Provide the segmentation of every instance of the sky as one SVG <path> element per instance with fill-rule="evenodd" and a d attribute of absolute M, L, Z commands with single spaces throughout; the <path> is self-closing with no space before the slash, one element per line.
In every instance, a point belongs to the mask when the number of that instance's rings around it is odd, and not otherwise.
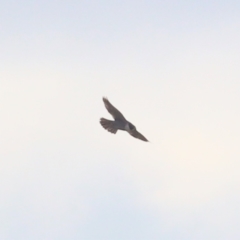
<path fill-rule="evenodd" d="M 240 131 L 240 72 L 239 68 L 240 56 L 240 2 L 232 0 L 226 1 L 175 1 L 150 0 L 146 1 L 116 1 L 70 0 L 14 1 L 1 1 L 0 16 L 0 208 L 0 240 L 7 240 L 136 240 L 236 240 L 240 239 L 239 223 L 240 215 L 239 203 L 240 199 L 240 151 L 239 147 Z M 127 133 L 121 131 L 114 135 L 104 130 L 99 123 L 100 117 L 111 118 L 102 101 L 105 95 L 151 143 L 147 143 L 133 138 Z"/>

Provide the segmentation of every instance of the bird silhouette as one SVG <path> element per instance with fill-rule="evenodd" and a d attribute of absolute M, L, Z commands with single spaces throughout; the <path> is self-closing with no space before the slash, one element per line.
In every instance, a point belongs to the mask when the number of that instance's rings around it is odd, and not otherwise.
<path fill-rule="evenodd" d="M 116 134 L 118 130 L 120 130 L 127 131 L 130 135 L 143 141 L 149 142 L 148 141 L 142 134 L 138 132 L 136 128 L 133 124 L 126 120 L 122 113 L 111 104 L 107 98 L 103 97 L 103 101 L 105 106 L 107 110 L 112 116 L 114 119 L 114 121 L 103 118 L 100 119 L 100 123 L 104 129 L 105 128 L 108 131 L 114 134 Z"/>

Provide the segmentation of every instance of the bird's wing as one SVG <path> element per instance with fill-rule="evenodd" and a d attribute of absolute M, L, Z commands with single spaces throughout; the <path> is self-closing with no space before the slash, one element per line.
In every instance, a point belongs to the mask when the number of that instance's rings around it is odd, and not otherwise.
<path fill-rule="evenodd" d="M 144 141 L 148 142 L 148 140 L 140 133 L 136 130 L 132 130 L 134 131 L 129 132 L 131 136 L 132 136 L 141 140 Z"/>
<path fill-rule="evenodd" d="M 103 101 L 105 105 L 105 106 L 108 111 L 112 116 L 115 120 L 119 120 L 126 121 L 126 120 L 121 112 L 114 107 L 109 101 L 107 98 L 103 97 Z"/>

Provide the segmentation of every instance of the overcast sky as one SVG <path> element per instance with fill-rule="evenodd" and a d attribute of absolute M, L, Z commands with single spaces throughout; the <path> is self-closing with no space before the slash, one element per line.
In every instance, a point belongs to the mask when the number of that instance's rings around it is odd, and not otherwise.
<path fill-rule="evenodd" d="M 226 1 L 179 1 L 173 0 L 119 1 L 67 0 L 16 1 L 10 0 L 1 2 L 0 16 L 0 240 L 160 240 L 240 240 L 239 222 L 240 216 L 240 147 L 240 67 L 240 2 L 232 0 Z M 102 96 L 106 96 L 137 128 L 151 143 L 144 142 L 133 138 L 126 132 L 118 132 L 115 136 L 104 130 L 99 123 L 100 116 L 111 119 L 102 102 Z"/>

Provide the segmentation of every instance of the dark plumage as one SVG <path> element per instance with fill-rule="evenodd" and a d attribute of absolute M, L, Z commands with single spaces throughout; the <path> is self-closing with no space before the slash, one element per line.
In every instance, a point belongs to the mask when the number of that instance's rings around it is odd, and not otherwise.
<path fill-rule="evenodd" d="M 148 141 L 142 134 L 138 132 L 136 128 L 133 124 L 126 120 L 122 113 L 118 110 L 111 104 L 107 98 L 103 97 L 103 101 L 105 106 L 108 111 L 112 116 L 114 119 L 114 121 L 103 118 L 100 119 L 100 123 L 104 129 L 105 128 L 108 131 L 114 134 L 119 130 L 127 131 L 130 135 L 143 141 L 149 142 Z"/>

